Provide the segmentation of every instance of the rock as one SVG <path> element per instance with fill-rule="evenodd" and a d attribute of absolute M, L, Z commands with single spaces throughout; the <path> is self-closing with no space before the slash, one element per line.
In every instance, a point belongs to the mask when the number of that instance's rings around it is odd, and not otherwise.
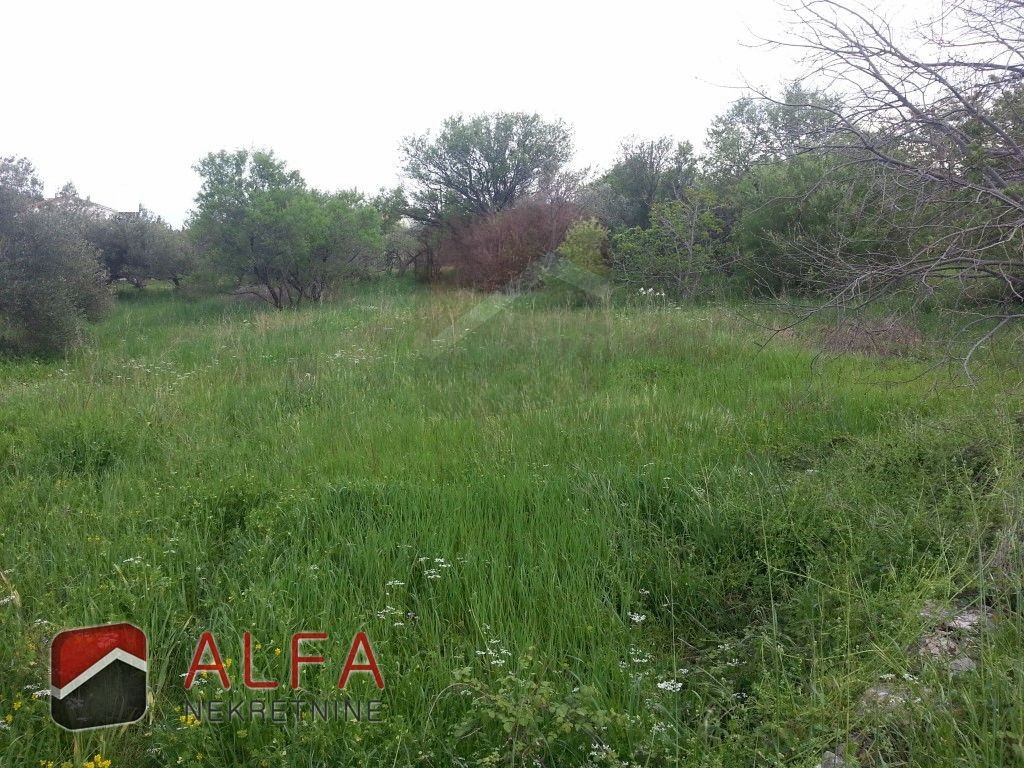
<path fill-rule="evenodd" d="M 971 633 L 977 633 L 981 625 L 989 622 L 992 617 L 991 610 L 986 607 L 984 609 L 972 608 L 965 609 L 955 616 L 948 624 L 949 628 Z"/>
<path fill-rule="evenodd" d="M 938 624 L 932 630 L 921 637 L 917 646 L 920 654 L 939 662 L 946 663 L 950 672 L 956 674 L 972 671 L 977 668 L 977 663 L 967 654 L 982 627 L 993 620 L 993 613 L 989 607 L 969 607 L 956 610 L 950 609 L 933 602 L 927 602 L 922 608 L 920 617 Z"/>
<path fill-rule="evenodd" d="M 862 696 L 860 701 L 862 708 L 871 709 L 881 709 L 892 710 L 899 709 L 911 702 L 919 702 L 920 698 L 915 698 L 908 688 L 892 686 L 881 684 L 867 689 Z"/>
<path fill-rule="evenodd" d="M 821 761 L 818 763 L 817 768 L 843 768 L 845 765 L 845 761 L 841 754 L 830 751 L 826 751 L 823 756 Z"/>
<path fill-rule="evenodd" d="M 955 612 L 950 608 L 935 601 L 926 601 L 922 607 L 919 614 L 921 618 L 927 621 L 937 623 L 944 623 L 950 620 L 955 616 Z"/>
<path fill-rule="evenodd" d="M 920 610 L 920 617 L 926 621 L 934 623 L 937 630 L 955 630 L 967 632 L 976 632 L 981 625 L 991 620 L 993 616 L 991 609 L 986 606 L 957 609 L 942 605 L 934 601 L 927 601 Z"/>
<path fill-rule="evenodd" d="M 960 655 L 950 661 L 949 665 L 949 669 L 952 674 L 958 674 L 973 671 L 977 668 L 977 662 L 968 656 L 964 655 Z"/>
<path fill-rule="evenodd" d="M 954 638 L 947 633 L 939 631 L 923 637 L 920 642 L 920 653 L 939 659 L 946 658 L 950 658 L 958 655 L 960 651 L 960 645 Z"/>

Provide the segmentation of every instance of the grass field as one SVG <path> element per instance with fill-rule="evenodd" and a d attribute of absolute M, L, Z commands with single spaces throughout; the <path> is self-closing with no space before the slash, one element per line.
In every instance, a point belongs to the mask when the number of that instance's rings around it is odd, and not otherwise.
<path fill-rule="evenodd" d="M 515 305 L 452 344 L 445 341 L 479 297 L 389 283 L 357 289 L 333 304 L 285 313 L 221 299 L 186 301 L 159 290 L 122 298 L 89 347 L 65 360 L 0 362 L 0 716 L 0 765 L 83 764 L 99 751 L 116 768 L 151 766 L 406 766 L 816 765 L 825 751 L 856 735 L 862 765 L 1024 765 L 1024 625 L 1019 614 L 1020 570 L 991 571 L 987 555 L 1019 517 L 1022 483 L 1019 371 L 1010 358 L 992 363 L 976 388 L 923 360 L 817 355 L 812 345 L 789 337 L 758 351 L 758 335 L 734 308 L 645 305 L 604 310 Z M 196 724 L 183 719 L 183 675 L 200 634 L 209 628 L 238 670 L 243 630 L 254 634 L 258 675 L 284 681 L 290 634 L 302 630 L 327 630 L 325 669 L 305 668 L 301 697 L 337 698 L 336 677 L 353 632 L 366 629 L 386 680 L 380 723 Z M 60 628 L 124 620 L 149 633 L 151 707 L 140 725 L 70 735 L 48 720 L 48 640 Z M 926 600 L 988 603 L 998 618 L 977 637 L 978 669 L 952 678 L 943 666 L 907 651 L 926 627 L 919 610 Z M 891 677 L 912 691 L 911 704 L 868 710 L 858 703 L 865 689 Z M 344 695 L 376 696 L 365 674 Z M 187 695 L 220 696 L 214 677 Z"/>

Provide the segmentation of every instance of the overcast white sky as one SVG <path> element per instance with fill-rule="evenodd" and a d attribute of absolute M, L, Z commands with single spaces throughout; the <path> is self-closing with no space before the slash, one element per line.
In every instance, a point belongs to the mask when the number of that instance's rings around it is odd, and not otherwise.
<path fill-rule="evenodd" d="M 1 55 L 5 113 L 0 122 L 0 155 L 26 155 L 37 165 L 50 194 L 68 179 L 95 201 L 129 211 L 142 203 L 177 225 L 183 221 L 199 185 L 191 166 L 208 151 L 245 146 L 270 147 L 320 189 L 357 188 L 370 192 L 399 180 L 399 144 L 402 136 L 435 128 L 449 113 L 523 109 L 566 119 L 575 129 L 578 165 L 608 165 L 622 137 L 671 135 L 699 144 L 710 119 L 735 98 L 744 79 L 773 86 L 795 71 L 786 53 L 744 48 L 754 32 L 775 32 L 783 14 L 771 0 L 564 2 L 560 0 L 384 2 L 167 2 L 24 2 L 4 4 Z"/>

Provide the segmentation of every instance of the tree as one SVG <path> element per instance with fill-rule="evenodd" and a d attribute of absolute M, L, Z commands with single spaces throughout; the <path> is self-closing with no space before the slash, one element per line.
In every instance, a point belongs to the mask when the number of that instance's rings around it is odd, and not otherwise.
<path fill-rule="evenodd" d="M 356 192 L 328 194 L 308 189 L 300 174 L 290 170 L 270 152 L 239 150 L 233 153 L 211 153 L 195 167 L 203 179 L 190 228 L 198 247 L 208 255 L 216 271 L 234 282 L 236 289 L 257 294 L 279 309 L 309 300 L 318 302 L 343 276 L 368 267 L 381 252 L 380 214 Z"/>
<path fill-rule="evenodd" d="M 180 288 L 184 279 L 194 274 L 198 266 L 197 255 L 193 244 L 187 232 L 164 225 L 159 228 L 154 228 L 150 231 L 155 235 L 158 244 L 152 249 L 152 257 L 148 264 L 148 275 L 151 279 L 170 281 L 176 288 Z"/>
<path fill-rule="evenodd" d="M 794 32 L 780 43 L 802 51 L 811 81 L 834 83 L 843 99 L 839 106 L 804 104 L 818 112 L 824 128 L 800 142 L 799 151 L 822 154 L 888 177 L 890 194 L 883 202 L 888 226 L 910 245 L 901 255 L 881 248 L 848 262 L 825 249 L 809 249 L 807 256 L 833 275 L 834 303 L 862 302 L 910 283 L 931 287 L 944 280 L 953 281 L 962 291 L 981 280 L 1002 284 L 1009 301 L 966 353 L 965 364 L 982 342 L 1007 324 L 1024 318 L 1024 267 L 1018 238 L 1024 226 L 1024 112 L 1020 109 L 1024 83 L 1024 6 L 1020 0 L 960 0 L 946 5 L 940 17 L 909 35 L 894 29 L 881 15 L 851 0 L 803 0 L 794 7 Z"/>
<path fill-rule="evenodd" d="M 398 186 L 391 189 L 382 188 L 368 201 L 377 211 L 380 217 L 382 232 L 387 233 L 401 225 L 409 207 L 407 196 L 402 186 Z"/>
<path fill-rule="evenodd" d="M 646 289 L 659 288 L 681 297 L 694 295 L 702 281 L 714 271 L 714 253 L 718 236 L 722 228 L 722 222 L 715 213 L 717 201 L 712 190 L 707 187 L 693 187 L 684 198 L 655 204 L 651 212 L 651 227 L 646 229 L 635 227 L 615 235 L 612 244 L 614 265 L 621 281 Z"/>
<path fill-rule="evenodd" d="M 193 168 L 204 180 L 195 201 L 197 206 L 192 217 L 190 229 L 204 249 L 223 258 L 235 258 L 243 262 L 252 245 L 247 220 L 254 198 L 263 193 L 304 189 L 306 184 L 297 172 L 291 172 L 271 152 L 239 150 L 232 153 L 222 151 L 208 155 Z"/>
<path fill-rule="evenodd" d="M 385 269 L 395 271 L 401 275 L 414 264 L 423 251 L 421 240 L 422 225 L 416 222 L 411 222 L 406 216 L 409 206 L 408 198 L 403 187 L 399 186 L 392 189 L 382 189 L 369 202 L 379 213 L 383 238 L 383 265 Z"/>
<path fill-rule="evenodd" d="M 657 202 L 680 197 L 694 181 L 696 169 L 692 146 L 687 142 L 676 143 L 668 137 L 645 141 L 630 139 L 622 143 L 618 160 L 599 183 L 606 185 L 609 193 L 603 214 L 610 225 L 617 228 L 650 227 L 650 209 Z"/>
<path fill-rule="evenodd" d="M 43 199 L 43 186 L 32 163 L 27 158 L 12 156 L 0 157 L 0 226 L 13 220 L 16 215 L 29 209 Z"/>
<path fill-rule="evenodd" d="M 713 237 L 717 268 L 748 291 L 773 293 L 794 288 L 805 292 L 819 287 L 820 270 L 802 264 L 801 247 L 809 237 L 826 236 L 825 220 L 813 218 L 824 211 L 828 197 L 843 197 L 847 211 L 857 209 L 848 190 L 840 190 L 838 175 L 835 183 L 829 183 L 828 174 L 840 167 L 835 163 L 804 163 L 799 147 L 823 135 L 828 123 L 825 113 L 839 104 L 837 98 L 798 82 L 787 84 L 778 98 L 747 96 L 732 103 L 709 127 L 696 185 L 715 198 L 714 217 L 719 221 Z M 828 232 L 830 248 L 842 238 L 843 231 Z M 826 217 L 829 227 L 840 221 L 837 216 Z M 803 242 L 783 243 L 797 233 Z M 849 183 L 853 174 L 846 173 L 841 183 Z"/>
<path fill-rule="evenodd" d="M 608 240 L 608 230 L 594 218 L 577 220 L 568 230 L 556 252 L 560 258 L 567 260 L 573 264 L 596 274 L 607 272 Z"/>
<path fill-rule="evenodd" d="M 362 274 L 382 266 L 383 239 L 378 209 L 366 202 L 361 194 L 353 190 L 329 194 L 315 191 L 311 193 L 311 201 L 319 210 L 311 220 L 314 228 L 311 233 L 312 250 L 308 275 L 303 284 L 302 277 L 292 285 L 300 294 L 316 301 L 322 300 L 328 290 L 346 276 Z"/>
<path fill-rule="evenodd" d="M 412 218 L 428 225 L 438 225 L 447 218 L 469 215 L 490 215 L 511 207 L 518 201 L 536 192 L 546 178 L 553 177 L 572 155 L 571 133 L 562 121 L 546 121 L 536 114 L 499 112 L 467 118 L 461 115 L 447 118 L 437 136 L 427 134 L 409 137 L 403 142 L 404 172 L 413 184 L 407 213 Z"/>
<path fill-rule="evenodd" d="M 38 353 L 54 353 L 74 346 L 83 341 L 86 321 L 98 319 L 109 302 L 103 270 L 97 260 L 95 250 L 84 240 L 78 228 L 64 216 L 34 210 L 42 197 L 42 186 L 31 164 L 25 158 L 0 158 L 0 343 L 11 350 Z"/>
<path fill-rule="evenodd" d="M 581 218 L 572 223 L 555 252 L 557 259 L 546 259 L 540 262 L 541 269 L 536 271 L 536 285 L 544 285 L 550 298 L 559 298 L 566 304 L 579 306 L 608 301 L 610 293 L 607 279 L 609 250 L 608 229 L 594 218 Z"/>
<path fill-rule="evenodd" d="M 829 127 L 828 111 L 837 108 L 839 103 L 836 98 L 799 82 L 786 84 L 780 99 L 759 98 L 751 95 L 737 100 L 721 115 L 715 118 L 708 130 L 705 143 L 707 148 L 702 165 L 706 178 L 717 186 L 720 194 L 742 179 L 755 166 L 782 160 L 795 154 L 800 147 L 825 135 Z"/>
<path fill-rule="evenodd" d="M 414 267 L 423 250 L 421 239 L 420 227 L 400 223 L 385 233 L 383 240 L 383 265 L 385 269 L 394 271 L 403 276 L 410 267 Z"/>
<path fill-rule="evenodd" d="M 121 213 L 109 218 L 93 218 L 82 222 L 85 236 L 99 251 L 110 281 L 124 280 L 140 288 L 150 279 L 168 279 L 178 286 L 183 277 L 191 271 L 193 264 L 191 248 L 183 234 L 174 230 L 161 219 L 145 209 L 135 213 Z"/>
<path fill-rule="evenodd" d="M 836 163 L 834 158 L 811 154 L 803 154 L 754 167 L 737 184 L 735 196 L 739 213 L 732 232 L 732 242 L 741 256 L 735 270 L 753 292 L 775 295 L 791 291 L 803 294 L 818 294 L 827 290 L 832 274 L 820 259 L 807 258 L 808 252 L 829 253 L 833 263 L 860 261 L 865 253 L 885 251 L 895 258 L 906 246 L 893 236 L 892 227 L 879 214 L 884 210 L 888 193 L 884 178 Z"/>

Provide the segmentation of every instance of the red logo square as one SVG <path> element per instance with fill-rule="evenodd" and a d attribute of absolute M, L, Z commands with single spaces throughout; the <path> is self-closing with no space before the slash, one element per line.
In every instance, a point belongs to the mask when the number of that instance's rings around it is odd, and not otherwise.
<path fill-rule="evenodd" d="M 58 724 L 69 730 L 79 730 L 135 722 L 144 716 L 147 705 L 147 638 L 142 630 L 128 623 L 120 623 L 68 630 L 56 635 L 51 646 L 51 715 Z"/>

